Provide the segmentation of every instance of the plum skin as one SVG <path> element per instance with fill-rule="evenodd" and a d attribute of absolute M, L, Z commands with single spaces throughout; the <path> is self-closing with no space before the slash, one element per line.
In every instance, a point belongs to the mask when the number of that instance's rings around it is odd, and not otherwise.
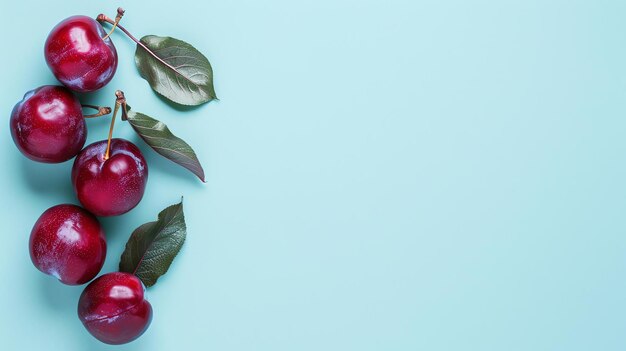
<path fill-rule="evenodd" d="M 53 276 L 63 283 L 69 285 L 78 285 L 86 283 L 92 279 L 100 272 L 105 260 L 107 247 L 104 232 L 97 218 L 81 207 L 69 204 L 62 204 L 50 208 L 41 215 L 32 229 L 29 244 L 30 257 L 36 268 L 45 273 Z"/>
<path fill-rule="evenodd" d="M 141 152 L 134 144 L 127 140 L 114 138 L 111 142 L 110 155 L 109 159 L 104 160 L 107 144 L 107 140 L 96 142 L 84 148 L 76 158 L 72 170 L 72 183 L 78 199 L 83 206 L 97 216 L 114 216 L 123 214 L 134 208 L 142 199 L 148 179 L 148 169 L 146 161 Z"/>
<path fill-rule="evenodd" d="M 37 88 L 26 93 L 23 99 L 14 106 L 10 119 L 10 128 L 12 137 L 19 150 L 28 158 L 35 161 L 47 163 L 59 163 L 69 160 L 78 154 L 84 146 L 87 136 L 87 129 L 80 102 L 72 92 L 65 87 L 48 85 Z"/>
<path fill-rule="evenodd" d="M 139 278 L 132 274 L 121 272 L 115 272 L 102 275 L 89 284 L 81 294 L 78 305 L 78 314 L 79 318 L 89 333 L 102 342 L 114 345 L 124 344 L 135 340 L 145 332 L 151 323 L 153 311 L 151 305 L 144 297 L 144 287 Z"/>
<path fill-rule="evenodd" d="M 106 34 L 101 24 L 94 19 L 86 16 L 72 16 L 62 21 L 52 29 L 46 40 L 44 48 L 44 56 L 49 67 L 56 78 L 67 87 L 77 92 L 92 92 L 104 87 L 113 77 L 116 71 L 118 62 L 117 52 L 110 38 L 102 39 Z"/>

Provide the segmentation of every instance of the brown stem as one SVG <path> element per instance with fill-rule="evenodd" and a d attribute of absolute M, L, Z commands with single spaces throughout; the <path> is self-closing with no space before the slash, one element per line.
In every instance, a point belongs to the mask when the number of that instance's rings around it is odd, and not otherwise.
<path fill-rule="evenodd" d="M 126 99 L 124 94 L 123 91 L 119 90 L 118 89 L 115 93 L 116 97 L 116 103 L 118 103 L 121 105 L 126 105 Z"/>
<path fill-rule="evenodd" d="M 113 131 L 117 113 L 120 107 L 121 106 L 127 104 L 125 99 L 124 94 L 120 89 L 115 92 L 116 98 L 115 107 L 113 113 L 109 132 L 106 151 L 104 156 L 104 160 L 108 160 L 110 156 L 110 149 Z"/>
<path fill-rule="evenodd" d="M 125 12 L 123 8 L 119 7 L 117 10 L 117 15 L 113 24 L 113 26 L 109 33 L 102 38 L 104 40 L 105 40 L 113 33 L 115 29 L 118 25 L 122 18 Z"/>
<path fill-rule="evenodd" d="M 117 113 L 120 105 L 116 102 L 112 117 L 111 122 L 108 138 L 106 150 L 104 157 L 104 160 L 108 160 L 110 156 L 110 149 L 112 137 L 113 130 Z"/>
<path fill-rule="evenodd" d="M 132 40 L 138 45 L 142 47 L 145 50 L 152 56 L 160 62 L 178 74 L 178 70 L 169 64 L 158 56 L 156 54 L 140 41 L 134 37 L 131 33 L 122 26 L 117 23 L 117 27 L 121 30 Z M 116 25 L 116 22 L 107 16 L 103 14 L 99 14 L 96 19 L 102 22 L 106 22 L 113 25 Z"/>
<path fill-rule="evenodd" d="M 92 114 L 82 116 L 85 118 L 91 118 L 103 116 L 111 113 L 111 108 L 109 107 L 99 106 L 87 104 L 82 104 L 83 109 L 84 108 L 89 108 L 97 110 L 99 112 Z"/>

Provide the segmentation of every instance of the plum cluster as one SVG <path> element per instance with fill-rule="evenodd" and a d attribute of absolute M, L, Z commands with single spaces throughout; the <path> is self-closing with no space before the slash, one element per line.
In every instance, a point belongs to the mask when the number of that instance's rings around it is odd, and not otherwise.
<path fill-rule="evenodd" d="M 105 234 L 96 216 L 117 216 L 132 210 L 142 200 L 148 177 L 148 167 L 140 149 L 128 140 L 109 138 L 84 147 L 87 135 L 83 106 L 74 93 L 93 92 L 105 86 L 114 76 L 118 61 L 115 46 L 99 22 L 87 16 L 74 16 L 64 20 L 52 29 L 46 41 L 44 50 L 46 62 L 54 75 L 64 86 L 43 86 L 26 93 L 22 101 L 16 104 L 10 116 L 10 130 L 17 148 L 31 160 L 48 163 L 62 163 L 75 157 L 71 174 L 73 188 L 82 207 L 69 204 L 57 205 L 45 211 L 36 222 L 32 230 L 29 243 L 30 254 L 33 264 L 41 271 L 55 277 L 64 284 L 79 285 L 92 281 L 83 291 L 78 304 L 78 315 L 86 329 L 100 341 L 111 344 L 127 343 L 139 337 L 149 326 L 152 316 L 152 308 L 144 298 L 145 287 L 135 275 L 121 272 L 108 273 L 94 280 L 103 266 L 107 250 Z"/>

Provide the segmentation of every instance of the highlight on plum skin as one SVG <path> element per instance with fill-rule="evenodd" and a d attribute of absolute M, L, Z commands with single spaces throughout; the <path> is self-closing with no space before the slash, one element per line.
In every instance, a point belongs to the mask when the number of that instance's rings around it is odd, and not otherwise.
<path fill-rule="evenodd" d="M 147 330 L 151 322 L 153 313 L 151 305 L 144 297 L 144 287 L 139 278 L 132 274 L 120 272 L 115 272 L 102 275 L 89 284 L 81 294 L 78 304 L 78 314 L 79 318 L 88 332 L 103 343 L 115 345 L 124 344 L 135 340 Z"/>
<path fill-rule="evenodd" d="M 107 248 L 104 232 L 97 218 L 81 207 L 69 204 L 62 204 L 50 208 L 43 213 L 36 222 L 31 232 L 29 243 L 30 257 L 36 268 L 45 273 L 55 277 L 64 284 L 71 285 L 79 285 L 84 284 L 93 279 L 100 271 L 104 263 Z"/>

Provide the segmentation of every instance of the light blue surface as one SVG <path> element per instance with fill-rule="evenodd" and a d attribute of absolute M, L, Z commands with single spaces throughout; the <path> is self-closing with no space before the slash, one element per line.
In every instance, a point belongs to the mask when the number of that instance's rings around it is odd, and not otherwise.
<path fill-rule="evenodd" d="M 132 135 L 129 125 L 117 124 L 115 135 L 137 141 L 147 155 L 151 173 L 144 201 L 130 214 L 103 221 L 110 242 L 104 273 L 115 269 L 129 232 L 184 195 L 189 240 L 167 275 L 146 293 L 155 310 L 151 329 L 135 343 L 115 348 L 100 344 L 84 330 L 74 312 L 81 287 L 67 287 L 33 269 L 27 250 L 29 231 L 40 213 L 54 204 L 76 201 L 69 182 L 70 164 L 44 165 L 25 160 L 13 145 L 7 127 L 10 110 L 28 89 L 55 82 L 43 59 L 42 48 L 49 29 L 70 14 L 114 14 L 117 4 L 91 1 L 38 2 L 26 0 L 4 4 L 1 106 L 7 120 L 0 138 L 2 212 L 0 271 L 0 350 L 265 350 L 270 351 L 369 350 L 624 350 L 626 343 L 626 25 L 626 1 L 420 1 L 414 0 L 198 1 L 123 1 L 125 26 L 135 34 L 169 35 L 189 41 L 208 56 L 214 67 L 219 102 L 181 113 L 161 101 L 138 75 L 133 62 L 134 45 L 119 32 L 113 35 L 121 60 L 116 77 L 106 88 L 82 101 L 112 105 L 114 89 L 124 90 L 133 108 L 165 121 L 176 134 L 194 146 L 207 171 L 207 185 L 154 154 Z M 89 141 L 104 139 L 108 126 L 108 119 L 89 121 Z"/>

